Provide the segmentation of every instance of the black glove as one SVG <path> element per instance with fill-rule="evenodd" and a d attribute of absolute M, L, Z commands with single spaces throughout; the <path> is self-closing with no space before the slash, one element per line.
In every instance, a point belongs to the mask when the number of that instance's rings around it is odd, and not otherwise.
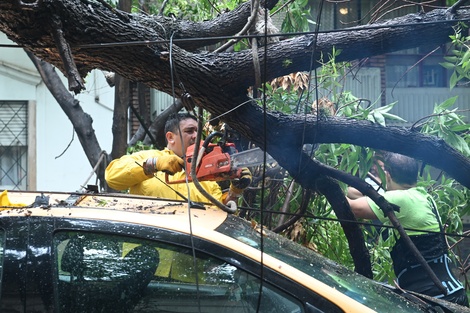
<path fill-rule="evenodd" d="M 251 172 L 248 168 L 244 168 L 243 167 L 239 178 L 237 178 L 231 181 L 229 193 L 232 196 L 236 197 L 242 194 L 244 189 L 245 189 L 251 184 L 252 180 L 252 176 Z"/>

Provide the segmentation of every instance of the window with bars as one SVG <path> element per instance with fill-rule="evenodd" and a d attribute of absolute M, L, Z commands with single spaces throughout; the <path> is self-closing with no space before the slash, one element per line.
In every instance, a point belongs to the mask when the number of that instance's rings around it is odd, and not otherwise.
<path fill-rule="evenodd" d="M 6 189 L 11 190 L 27 190 L 28 186 L 27 172 L 28 134 L 28 102 L 24 101 L 0 101 L 0 190 Z"/>

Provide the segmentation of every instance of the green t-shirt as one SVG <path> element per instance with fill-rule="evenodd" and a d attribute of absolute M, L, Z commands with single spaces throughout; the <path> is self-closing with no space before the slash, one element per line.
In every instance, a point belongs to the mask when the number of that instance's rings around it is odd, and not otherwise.
<path fill-rule="evenodd" d="M 383 195 L 387 201 L 400 207 L 400 212 L 395 212 L 395 214 L 400 223 L 405 229 L 408 235 L 418 235 L 424 233 L 417 231 L 407 230 L 407 228 L 418 229 L 425 231 L 440 231 L 439 223 L 436 214 L 439 214 L 433 212 L 433 204 L 435 208 L 435 204 L 433 200 L 423 187 L 415 187 L 405 190 L 399 190 L 387 191 Z M 384 214 L 377 204 L 369 198 L 367 198 L 368 203 L 372 210 L 380 221 L 386 225 L 391 225 L 390 220 Z"/>

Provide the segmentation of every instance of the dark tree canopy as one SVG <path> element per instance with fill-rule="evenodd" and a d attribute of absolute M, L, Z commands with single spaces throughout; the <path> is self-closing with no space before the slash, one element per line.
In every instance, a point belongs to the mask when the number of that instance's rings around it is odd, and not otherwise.
<path fill-rule="evenodd" d="M 39 57 L 62 70 L 69 78 L 70 88 L 78 93 L 82 89 L 80 79 L 91 69 L 97 68 L 115 72 L 133 81 L 138 81 L 164 92 L 172 93 L 172 75 L 176 76 L 175 91 L 177 96 L 186 93 L 190 94 L 195 103 L 225 121 L 242 134 L 260 146 L 267 144 L 266 149 L 294 177 L 303 182 L 298 161 L 302 145 L 306 143 L 349 143 L 407 154 L 445 171 L 465 186 L 470 187 L 470 161 L 437 138 L 427 136 L 402 128 L 385 128 L 368 122 L 331 118 L 319 120 L 314 116 L 285 115 L 277 112 L 266 112 L 249 100 L 246 90 L 255 83 L 252 51 L 213 53 L 199 52 L 195 50 L 216 40 L 188 40 L 210 36 L 231 36 L 242 28 L 250 14 L 249 2 L 210 21 L 198 23 L 142 14 L 130 14 L 110 8 L 97 1 L 73 0 L 54 1 L 40 0 L 25 4 L 17 0 L 5 0 L 0 3 L 0 28 L 7 36 Z M 453 14 L 448 10 L 438 9 L 425 14 L 413 14 L 392 20 L 332 33 L 309 34 L 280 41 L 258 49 L 258 57 L 263 68 L 261 82 L 294 72 L 311 70 L 311 58 L 318 60 L 322 52 L 325 56 L 334 48 L 343 50 L 337 61 L 352 60 L 423 45 L 440 45 L 449 41 L 458 19 L 468 18 L 470 11 L 461 9 Z M 73 72 L 74 63 L 79 72 Z M 266 121 L 266 128 L 262 125 L 261 121 Z M 313 63 L 314 68 L 321 63 Z"/>

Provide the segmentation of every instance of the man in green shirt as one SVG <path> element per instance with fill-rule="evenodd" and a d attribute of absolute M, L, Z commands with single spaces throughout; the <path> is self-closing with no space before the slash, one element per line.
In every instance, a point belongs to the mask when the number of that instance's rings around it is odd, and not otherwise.
<path fill-rule="evenodd" d="M 403 155 L 392 153 L 386 153 L 384 160 L 384 166 L 386 178 L 386 191 L 383 195 L 387 201 L 400 206 L 400 211 L 395 213 L 397 218 L 440 281 L 447 290 L 447 295 L 443 294 L 426 273 L 401 238 L 397 238 L 397 241 L 391 253 L 395 274 L 397 278 L 397 282 L 401 288 L 413 291 L 467 306 L 469 305 L 465 290 L 461 283 L 454 276 L 452 272 L 455 268 L 447 254 L 447 249 L 440 218 L 434 201 L 424 188 L 416 186 L 419 167 L 418 161 Z M 390 222 L 374 201 L 367 197 L 362 197 L 355 199 L 347 199 L 356 218 L 371 219 L 378 219 L 385 224 L 390 226 Z"/>

